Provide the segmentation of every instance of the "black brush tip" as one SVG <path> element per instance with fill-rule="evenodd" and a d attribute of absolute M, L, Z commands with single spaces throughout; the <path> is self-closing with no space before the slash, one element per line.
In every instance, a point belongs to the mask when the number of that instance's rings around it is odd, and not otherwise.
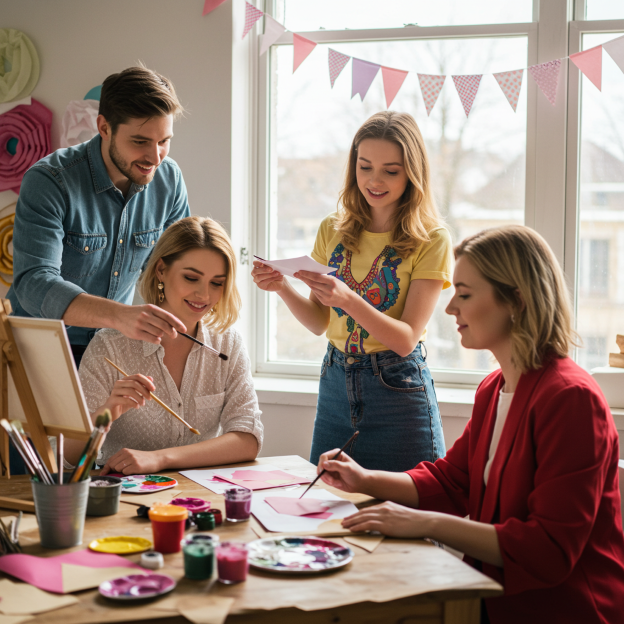
<path fill-rule="evenodd" d="M 228 356 L 222 353 L 220 353 L 219 356 L 222 360 L 226 361 L 230 358 Z"/>

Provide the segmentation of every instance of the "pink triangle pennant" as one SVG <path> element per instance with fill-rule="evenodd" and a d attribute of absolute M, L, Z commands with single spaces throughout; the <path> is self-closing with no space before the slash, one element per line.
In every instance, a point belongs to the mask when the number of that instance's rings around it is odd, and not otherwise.
<path fill-rule="evenodd" d="M 353 57 L 352 68 L 352 99 L 356 94 L 360 94 L 361 100 L 363 101 L 372 83 L 380 68 L 380 65 L 372 63 Z"/>
<path fill-rule="evenodd" d="M 446 76 L 442 75 L 434 75 L 418 74 L 421 91 L 427 112 L 428 117 L 429 116 L 438 98 L 440 92 L 445 81 Z"/>
<path fill-rule="evenodd" d="M 219 6 L 225 2 L 225 0 L 205 0 L 202 15 L 206 15 L 210 13 L 214 10 Z"/>
<path fill-rule="evenodd" d="M 301 64 L 313 50 L 316 47 L 317 43 L 312 41 L 293 32 L 294 59 L 293 62 L 293 74 Z"/>
<path fill-rule="evenodd" d="M 601 91 L 602 65 L 602 46 L 600 45 L 584 51 L 570 55 L 570 59 L 589 80 Z"/>
<path fill-rule="evenodd" d="M 516 111 L 523 79 L 524 69 L 515 70 L 493 74 L 501 89 L 505 95 L 514 112 Z"/>
<path fill-rule="evenodd" d="M 286 30 L 284 26 L 268 15 L 265 15 L 265 26 L 264 33 L 262 37 L 261 47 L 259 52 L 260 56 L 264 54 L 283 33 Z"/>
<path fill-rule="evenodd" d="M 409 72 L 381 66 L 383 80 L 385 97 L 386 97 L 387 108 L 389 108 L 392 102 L 396 96 L 407 76 Z"/>
<path fill-rule="evenodd" d="M 621 36 L 606 43 L 602 46 L 607 52 L 618 66 L 623 73 L 624 71 L 624 36 Z"/>
<path fill-rule="evenodd" d="M 328 59 L 329 71 L 331 86 L 333 88 L 335 81 L 350 59 L 351 57 L 329 48 L 328 51 Z"/>
<path fill-rule="evenodd" d="M 452 77 L 466 115 L 468 117 L 478 90 L 479 88 L 482 75 L 461 75 Z"/>
<path fill-rule="evenodd" d="M 244 39 L 249 32 L 255 24 L 264 14 L 264 13 L 246 1 L 245 4 L 245 24 L 243 33 L 242 38 Z"/>
<path fill-rule="evenodd" d="M 553 106 L 555 105 L 558 87 L 561 63 L 561 58 L 556 60 L 528 67 L 528 69 L 536 83 Z"/>

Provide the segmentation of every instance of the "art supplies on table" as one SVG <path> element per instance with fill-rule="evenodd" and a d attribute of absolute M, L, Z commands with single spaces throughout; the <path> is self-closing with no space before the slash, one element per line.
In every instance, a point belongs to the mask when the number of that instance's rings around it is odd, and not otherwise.
<path fill-rule="evenodd" d="M 20 553 L 21 549 L 18 538 L 19 532 L 19 525 L 23 516 L 23 512 L 20 511 L 18 517 L 12 518 L 8 524 L 5 523 L 5 519 L 0 518 L 0 555 Z"/>
<path fill-rule="evenodd" d="M 185 576 L 192 580 L 206 580 L 212 577 L 214 569 L 215 559 L 215 547 L 219 542 L 217 537 L 206 535 L 192 534 L 184 539 L 182 543 L 182 548 L 184 564 Z"/>
<path fill-rule="evenodd" d="M 224 584 L 234 584 L 242 582 L 246 580 L 249 566 L 248 561 L 248 552 L 246 544 L 232 541 L 220 543 L 215 546 L 218 580 Z"/>
<path fill-rule="evenodd" d="M 153 535 L 154 546 L 154 550 L 166 554 L 179 552 L 181 548 L 181 543 L 184 536 L 185 526 L 188 516 L 188 510 L 182 507 L 171 505 L 158 505 L 149 510 L 148 514 L 151 522 Z"/>
<path fill-rule="evenodd" d="M 198 435 L 201 433 L 196 429 L 194 428 L 169 407 L 160 399 L 153 393 L 151 391 L 150 393 L 151 398 L 167 412 L 178 420 L 188 428 L 194 434 Z M 104 359 L 114 368 L 119 372 L 125 377 L 130 376 L 110 360 L 105 357 Z"/>
<path fill-rule="evenodd" d="M 240 522 L 249 520 L 251 507 L 252 490 L 240 487 L 231 487 L 224 492 L 225 504 L 226 520 L 230 522 Z"/>
<path fill-rule="evenodd" d="M 121 555 L 133 554 L 143 552 L 152 548 L 152 543 L 148 540 L 142 537 L 122 536 L 113 536 L 95 539 L 89 543 L 89 549 L 96 552 Z"/>
<path fill-rule="evenodd" d="M 166 476 L 145 474 L 141 475 L 124 475 L 120 473 L 110 473 L 106 476 L 114 476 L 120 478 L 122 483 L 122 493 L 135 494 L 139 495 L 148 494 L 152 494 L 173 488 L 178 485 L 177 480 Z M 136 504 L 143 504 L 138 502 Z"/>
<path fill-rule="evenodd" d="M 276 270 L 282 274 L 293 278 L 295 273 L 302 270 L 320 274 L 330 274 L 336 271 L 336 269 L 320 264 L 307 255 L 299 257 L 293 258 L 269 261 L 254 255 L 256 260 Z"/>
<path fill-rule="evenodd" d="M 152 551 L 144 552 L 141 556 L 141 566 L 145 568 L 154 570 L 159 569 L 164 567 L 164 558 L 162 554 L 158 552 Z"/>
<path fill-rule="evenodd" d="M 31 475 L 38 478 L 42 483 L 53 484 L 52 476 L 33 445 L 31 445 L 27 437 L 24 433 L 21 423 L 17 421 L 10 422 L 5 419 L 1 419 L 0 424 L 8 436 L 10 441 L 16 449 L 24 462 L 26 468 Z"/>
<path fill-rule="evenodd" d="M 332 534 L 346 534 L 351 533 L 340 526 L 340 521 L 344 518 L 357 512 L 357 507 L 351 502 L 341 498 L 323 489 L 316 489 L 309 492 L 306 499 L 300 500 L 297 491 L 283 491 L 277 496 L 270 492 L 255 492 L 252 497 L 251 512 L 266 531 L 280 533 L 293 533 L 301 535 L 316 535 L 320 532 L 325 535 L 327 530 Z M 309 510 L 308 514 L 302 513 Z"/>
<path fill-rule="evenodd" d="M 198 498 L 186 497 L 181 498 L 175 498 L 170 501 L 170 504 L 183 507 L 187 509 L 189 513 L 194 514 L 207 511 L 211 508 L 211 502 L 203 499 Z"/>
<path fill-rule="evenodd" d="M 11 554 L 0 557 L 0 571 L 34 586 L 46 591 L 62 594 L 98 586 L 102 581 L 127 574 L 131 571 L 142 571 L 141 567 L 131 561 L 117 555 L 97 553 L 85 549 L 52 557 L 40 557 L 24 554 Z M 119 571 L 123 567 L 127 572 Z"/>
<path fill-rule="evenodd" d="M 103 582 L 99 587 L 99 593 L 108 599 L 127 601 L 142 600 L 159 596 L 171 592 L 176 586 L 176 582 L 172 577 L 162 574 L 153 573 L 141 575 L 133 574 Z"/>
<path fill-rule="evenodd" d="M 283 470 L 271 464 L 259 464 L 259 465 L 242 468 L 227 468 L 200 470 L 193 470 L 179 471 L 181 475 L 218 494 L 224 494 L 226 490 L 235 485 L 253 490 L 276 488 L 310 483 L 312 478 L 302 477 Z"/>
<path fill-rule="evenodd" d="M 281 537 L 279 538 L 266 538 L 253 541 L 248 544 L 249 556 L 249 566 L 268 571 L 309 574 L 324 572 L 346 566 L 353 559 L 353 553 L 350 549 L 330 540 L 310 537 Z"/>
<path fill-rule="evenodd" d="M 69 483 L 73 483 L 87 479 L 94 465 L 101 447 L 104 441 L 108 427 L 112 421 L 112 417 L 109 410 L 105 410 L 103 414 L 98 415 L 95 422 L 95 426 L 83 451 L 69 479 Z"/>
<path fill-rule="evenodd" d="M 122 488 L 122 481 L 120 478 L 107 475 L 96 477 L 90 481 L 89 488 L 86 516 L 109 516 L 118 513 L 120 497 Z"/>

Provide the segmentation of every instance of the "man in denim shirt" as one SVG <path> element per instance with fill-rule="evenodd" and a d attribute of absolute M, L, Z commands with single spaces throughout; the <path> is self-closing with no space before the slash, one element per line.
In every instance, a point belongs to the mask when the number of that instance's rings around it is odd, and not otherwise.
<path fill-rule="evenodd" d="M 143 67 L 134 67 L 108 77 L 103 84 L 97 122 L 99 134 L 87 143 L 57 151 L 36 163 L 24 176 L 17 205 L 14 232 L 14 280 L 8 294 L 15 315 L 61 319 L 65 320 L 77 365 L 96 328 L 108 327 L 117 329 L 128 337 L 158 344 L 165 332 L 175 337 L 176 330 L 187 331 L 178 318 L 153 305 L 132 306 L 135 285 L 155 243 L 168 225 L 190 214 L 186 189 L 179 166 L 168 157 L 174 117 L 183 112 L 172 85 L 165 77 Z"/>

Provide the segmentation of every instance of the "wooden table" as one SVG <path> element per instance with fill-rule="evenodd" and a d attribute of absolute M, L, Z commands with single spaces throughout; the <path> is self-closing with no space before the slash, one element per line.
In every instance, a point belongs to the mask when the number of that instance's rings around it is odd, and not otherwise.
<path fill-rule="evenodd" d="M 181 553 L 166 556 L 163 572 L 179 580 L 175 594 L 197 600 L 210 589 L 210 595 L 228 596 L 235 599 L 226 624 L 330 623 L 359 624 L 376 622 L 420 624 L 479 624 L 481 598 L 503 594 L 501 586 L 442 549 L 421 540 L 386 539 L 371 553 L 350 545 L 356 556 L 348 566 L 332 573 L 304 577 L 251 570 L 247 582 L 227 587 L 213 581 L 201 582 L 185 580 Z M 158 610 L 158 600 L 138 606 L 110 602 L 100 596 L 95 589 L 76 594 L 80 601 L 77 605 L 35 616 L 31 624 L 81 624 L 103 622 L 127 622 L 140 620 L 166 624 L 189 622 L 179 614 Z M 118 515 L 106 517 L 87 517 L 82 548 L 97 537 L 128 535 L 152 538 L 150 523 L 136 516 L 136 506 L 122 503 Z M 297 456 L 261 458 L 244 466 L 269 463 L 303 476 L 314 476 L 315 466 Z M 211 500 L 214 507 L 224 510 L 223 498 L 173 471 L 164 473 L 177 479 L 183 495 Z M 225 523 L 216 530 L 222 540 L 233 539 L 247 542 L 257 538 L 247 523 Z M 28 477 L 14 477 L 9 480 L 0 479 L 0 495 L 31 499 Z M 38 542 L 38 530 L 19 534 L 24 553 L 47 556 L 70 552 L 43 550 Z M 358 602 L 325 608 L 328 594 L 344 596 L 343 603 L 352 600 L 354 595 L 361 596 Z M 361 495 L 350 495 L 327 488 L 359 505 L 370 503 L 370 499 Z M 404 597 L 387 600 L 388 590 L 399 587 Z M 305 610 L 291 606 L 306 601 Z M 0 516 L 15 513 L 0 509 Z M 138 563 L 140 554 L 129 557 Z"/>

